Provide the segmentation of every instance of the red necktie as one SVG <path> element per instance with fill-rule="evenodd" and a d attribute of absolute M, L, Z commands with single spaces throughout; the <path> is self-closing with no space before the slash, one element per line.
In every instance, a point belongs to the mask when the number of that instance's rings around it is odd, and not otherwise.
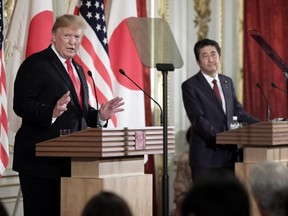
<path fill-rule="evenodd" d="M 73 66 L 72 68 L 71 62 L 70 60 L 66 60 L 65 62 L 67 65 L 67 70 L 70 77 L 72 81 L 78 97 L 81 107 L 82 107 L 82 102 L 81 89 L 81 85 L 80 81 L 76 76 L 73 71 Z"/>
<path fill-rule="evenodd" d="M 212 82 L 213 84 L 213 90 L 221 106 L 222 106 L 222 99 L 221 98 L 219 89 L 217 84 L 217 80 L 214 79 Z"/>

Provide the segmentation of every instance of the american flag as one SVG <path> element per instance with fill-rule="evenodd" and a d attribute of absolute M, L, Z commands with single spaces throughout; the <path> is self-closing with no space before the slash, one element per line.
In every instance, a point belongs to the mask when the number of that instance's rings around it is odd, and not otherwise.
<path fill-rule="evenodd" d="M 6 76 L 3 63 L 2 43 L 3 41 L 3 4 L 2 0 L 0 2 L 0 178 L 8 164 L 9 156 L 8 134 L 8 128 L 7 109 L 7 104 L 6 83 Z"/>
<path fill-rule="evenodd" d="M 124 107 L 125 111 L 116 116 L 113 117 L 107 127 L 141 126 L 145 126 L 145 118 L 144 95 L 139 89 L 131 88 L 131 83 L 127 84 L 126 78 L 119 73 L 121 66 L 125 70 L 124 63 L 128 63 L 133 69 L 134 76 L 137 76 L 136 80 L 137 82 L 142 75 L 142 65 L 137 54 L 137 61 L 135 61 L 135 50 L 132 57 L 126 57 L 123 53 L 129 53 L 129 41 L 122 39 L 118 39 L 119 43 L 125 43 L 125 49 L 116 48 L 109 43 L 109 24 L 106 28 L 105 10 L 103 0 L 84 0 L 76 2 L 79 4 L 74 9 L 73 13 L 82 17 L 86 21 L 87 26 L 84 32 L 82 43 L 79 49 L 79 53 L 75 59 L 83 68 L 85 72 L 90 71 L 92 72 L 96 85 L 96 89 L 99 105 L 106 102 L 116 96 L 120 96 L 124 98 L 125 103 Z M 97 107 L 91 78 L 86 73 L 86 77 L 89 85 L 90 104 L 94 107 Z M 131 9 L 131 5 L 134 6 L 137 15 L 136 1 L 130 1 L 128 5 L 126 1 L 120 2 L 122 6 L 117 10 L 121 10 L 125 15 L 125 9 Z M 114 57 L 117 51 L 117 65 L 111 65 L 111 51 Z M 110 30 L 113 32 L 121 21 L 115 25 L 111 25 Z M 139 67 L 135 67 L 135 62 L 140 64 L 140 72 L 138 69 Z M 110 20 L 113 19 L 113 14 L 109 14 Z M 111 1 L 113 8 L 113 4 L 119 1 Z M 125 58 L 125 62 L 120 60 Z M 140 75 L 135 72 L 139 71 Z M 132 40 L 133 47 L 135 46 Z M 143 84 L 137 83 L 141 86 Z"/>
<path fill-rule="evenodd" d="M 80 2 L 80 7 L 76 9 L 75 13 L 83 17 L 88 24 L 83 37 L 82 43 L 79 50 L 79 55 L 75 56 L 76 61 L 80 63 L 84 70 L 86 72 L 90 70 L 91 71 L 96 82 L 96 89 L 98 101 L 100 103 L 105 102 L 112 98 L 113 98 L 112 86 L 112 82 L 110 79 L 110 64 L 108 54 L 108 46 L 107 33 L 106 29 L 105 20 L 104 5 L 102 1 L 94 1 L 84 0 Z M 90 103 L 93 107 L 97 107 L 96 100 L 91 99 L 96 97 L 93 90 L 93 83 L 90 77 L 85 74 L 90 87 L 89 90 L 89 95 L 93 95 L 93 97 L 90 97 Z M 114 126 L 117 125 L 115 116 L 112 120 Z"/>

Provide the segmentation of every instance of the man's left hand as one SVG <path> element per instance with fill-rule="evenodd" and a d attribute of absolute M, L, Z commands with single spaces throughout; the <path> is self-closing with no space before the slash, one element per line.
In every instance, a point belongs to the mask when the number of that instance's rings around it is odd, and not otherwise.
<path fill-rule="evenodd" d="M 122 97 L 116 97 L 106 103 L 102 104 L 99 111 L 101 121 L 105 121 L 111 118 L 115 113 L 124 111 L 124 108 L 120 108 L 125 104 Z"/>

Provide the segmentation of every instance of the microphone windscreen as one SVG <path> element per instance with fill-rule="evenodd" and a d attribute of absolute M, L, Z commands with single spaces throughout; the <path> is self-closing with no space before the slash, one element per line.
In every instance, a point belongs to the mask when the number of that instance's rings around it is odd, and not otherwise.
<path fill-rule="evenodd" d="M 90 70 L 87 72 L 90 77 L 92 77 L 92 72 Z"/>
<path fill-rule="evenodd" d="M 125 75 L 125 74 L 124 70 L 120 69 L 119 68 L 119 72 L 123 75 Z"/>

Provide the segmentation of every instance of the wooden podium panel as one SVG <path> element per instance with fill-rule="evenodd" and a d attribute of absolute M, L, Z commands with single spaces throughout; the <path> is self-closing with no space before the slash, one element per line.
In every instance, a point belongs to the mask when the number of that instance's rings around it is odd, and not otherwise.
<path fill-rule="evenodd" d="M 69 135 L 60 137 L 36 144 L 36 156 L 46 156 L 69 157 L 92 157 L 96 158 L 113 157 L 120 157 L 140 155 L 151 154 L 163 154 L 163 127 L 145 127 L 143 128 L 90 128 L 69 134 Z M 175 132 L 174 127 L 169 126 L 167 132 L 168 153 L 175 153 Z M 138 137 L 137 139 L 136 133 L 142 135 L 142 139 Z"/>
<path fill-rule="evenodd" d="M 286 164 L 288 160 L 288 121 L 270 121 L 268 122 L 261 122 L 243 127 L 238 129 L 222 132 L 217 134 L 216 139 L 216 143 L 220 145 L 227 144 L 235 144 L 243 146 L 243 150 L 244 156 L 243 163 L 235 163 L 235 173 L 239 178 L 246 186 L 248 190 L 251 200 L 251 216 L 260 216 L 260 214 L 254 199 L 251 193 L 250 187 L 248 181 L 250 171 L 252 166 L 262 161 L 267 160 L 275 161 L 277 162 Z"/>
<path fill-rule="evenodd" d="M 133 156 L 135 157 L 115 158 L 103 158 L 99 159 L 91 158 L 71 158 L 71 177 L 80 177 L 91 178 L 89 177 L 99 178 L 108 177 L 128 175 L 140 175 L 144 174 L 144 156 Z M 85 167 L 85 169 L 82 168 Z"/>
<path fill-rule="evenodd" d="M 62 178 L 61 181 L 61 215 L 70 216 L 80 216 L 84 206 L 91 197 L 98 193 L 102 191 L 110 191 L 119 195 L 127 202 L 133 214 L 139 216 L 152 216 L 152 207 L 153 203 L 152 192 L 152 175 L 146 174 L 147 175 L 124 176 L 120 177 L 106 178 Z"/>
<path fill-rule="evenodd" d="M 79 216 L 88 200 L 93 196 L 103 190 L 113 192 L 124 198 L 130 207 L 134 215 L 141 216 L 152 216 L 153 187 L 152 182 L 152 175 L 144 174 L 144 154 L 163 154 L 163 127 L 146 127 L 144 128 L 90 128 L 64 136 L 36 144 L 36 156 L 55 157 L 71 157 L 71 178 L 61 178 L 61 216 Z M 174 127 L 167 127 L 167 149 L 168 153 L 175 153 L 175 136 Z"/>
<path fill-rule="evenodd" d="M 270 121 L 268 122 L 261 122 L 243 127 L 235 130 L 231 130 L 220 133 L 217 134 L 216 139 L 217 144 L 234 144 L 254 146 L 271 146 L 288 145 L 288 121 L 280 121 L 274 122 Z"/>

